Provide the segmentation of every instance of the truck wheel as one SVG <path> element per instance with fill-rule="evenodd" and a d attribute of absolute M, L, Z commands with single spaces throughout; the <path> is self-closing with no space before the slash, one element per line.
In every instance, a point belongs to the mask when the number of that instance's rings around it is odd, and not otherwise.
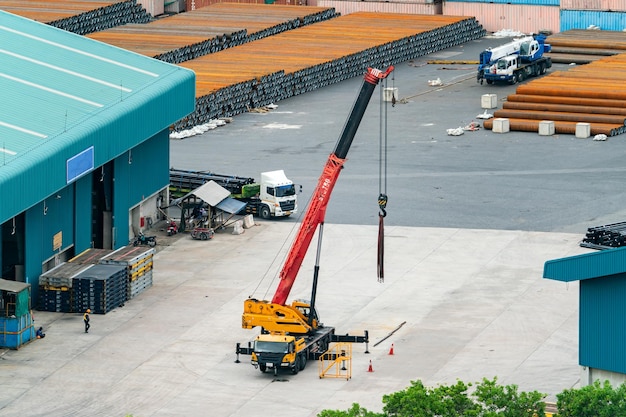
<path fill-rule="evenodd" d="M 307 361 L 307 359 L 306 354 L 300 357 L 300 369 L 301 371 L 305 369 Z"/>
<path fill-rule="evenodd" d="M 488 85 L 490 85 L 494 82 L 492 80 L 488 79 L 486 81 Z"/>
<path fill-rule="evenodd" d="M 267 369 L 267 365 L 265 364 L 259 364 L 259 368 L 262 373 L 265 373 Z"/>
<path fill-rule="evenodd" d="M 297 358 L 294 364 L 291 369 L 292 374 L 294 375 L 298 374 L 298 373 L 300 369 L 300 360 Z"/>
<path fill-rule="evenodd" d="M 203 232 L 200 235 L 201 240 L 208 240 L 208 236 L 207 233 Z"/>
<path fill-rule="evenodd" d="M 541 63 L 539 67 L 539 73 L 542 75 L 546 73 L 546 67 L 544 63 Z"/>
<path fill-rule="evenodd" d="M 513 85 L 517 84 L 518 80 L 518 74 L 514 74 L 513 73 L 512 78 L 510 83 Z"/>
<path fill-rule="evenodd" d="M 260 209 L 260 217 L 263 219 L 270 219 L 271 215 L 269 207 L 265 205 L 263 205 Z"/>

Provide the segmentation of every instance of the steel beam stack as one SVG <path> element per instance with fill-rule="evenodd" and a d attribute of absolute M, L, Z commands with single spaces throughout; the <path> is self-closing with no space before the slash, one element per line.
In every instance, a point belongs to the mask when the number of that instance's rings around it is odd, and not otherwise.
<path fill-rule="evenodd" d="M 94 265 L 90 265 L 73 278 L 72 291 L 72 312 L 83 312 L 90 308 L 94 314 L 105 314 L 117 307 L 124 305 L 127 297 L 127 272 L 126 267 L 118 265 L 109 265 L 98 264 Z"/>
<path fill-rule="evenodd" d="M 243 112 L 351 78 L 362 75 L 368 66 L 383 67 L 412 59 L 484 36 L 486 32 L 474 18 L 441 16 L 398 15 L 369 13 L 356 13 L 282 33 L 180 64 L 195 71 L 197 79 L 197 103 L 195 112 L 173 126 L 174 131 L 181 131 L 217 118 L 234 116 Z"/>
<path fill-rule="evenodd" d="M 89 266 L 84 264 L 63 263 L 40 275 L 39 280 L 39 290 L 38 309 L 42 311 L 61 312 L 72 312 L 73 277 L 81 272 Z"/>
<path fill-rule="evenodd" d="M 148 249 L 140 247 L 126 246 L 107 255 L 99 261 L 99 264 L 120 266 L 124 268 L 125 272 L 125 300 L 130 300 L 152 286 L 153 282 L 153 258 L 156 251 L 152 248 Z"/>
<path fill-rule="evenodd" d="M 594 249 L 608 249 L 626 246 L 626 222 L 621 222 L 612 224 L 588 228 L 586 235 L 580 244 L 580 246 Z"/>
<path fill-rule="evenodd" d="M 88 249 L 70 260 L 41 275 L 39 279 L 39 292 L 38 309 L 42 311 L 63 312 L 83 312 L 88 308 L 92 309 L 95 314 L 105 314 L 149 288 L 153 283 L 153 257 L 156 251 L 152 248 L 126 246 L 114 251 L 106 249 Z"/>
<path fill-rule="evenodd" d="M 227 190 L 232 194 L 241 194 L 243 186 L 254 183 L 254 178 L 224 175 L 210 172 L 181 170 L 170 168 L 170 192 L 173 197 L 181 197 L 198 188 L 209 181 L 213 181 Z"/>

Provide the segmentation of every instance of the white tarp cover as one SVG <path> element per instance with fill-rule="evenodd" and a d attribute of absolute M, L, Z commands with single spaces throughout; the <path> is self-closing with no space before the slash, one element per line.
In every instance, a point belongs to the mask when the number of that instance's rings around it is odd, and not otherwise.
<path fill-rule="evenodd" d="M 226 212 L 228 213 L 235 214 L 239 213 L 247 204 L 231 197 L 230 196 L 230 192 L 215 182 L 211 180 L 186 195 L 185 196 L 175 200 L 174 203 L 177 204 L 191 195 L 195 195 L 196 196 L 205 202 L 210 206 Z"/>
<path fill-rule="evenodd" d="M 204 201 L 211 206 L 215 207 L 226 198 L 230 197 L 230 192 L 215 182 L 211 180 L 198 188 L 190 192 L 186 197 L 189 195 L 194 195 L 198 197 Z"/>

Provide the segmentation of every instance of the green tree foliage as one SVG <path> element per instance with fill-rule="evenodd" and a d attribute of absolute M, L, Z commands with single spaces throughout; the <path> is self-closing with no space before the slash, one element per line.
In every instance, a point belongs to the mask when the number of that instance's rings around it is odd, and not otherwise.
<path fill-rule="evenodd" d="M 591 385 L 586 386 L 579 389 L 572 389 L 566 390 L 557 395 L 557 404 L 558 412 L 555 417 L 607 417 L 626 416 L 626 385 L 623 384 L 614 389 L 609 382 L 600 383 L 600 381 L 596 381 Z"/>
<path fill-rule="evenodd" d="M 352 408 L 346 411 L 339 411 L 323 410 L 317 417 L 545 417 L 544 395 L 536 391 L 519 393 L 516 385 L 499 386 L 496 378 L 491 380 L 484 379 L 476 385 L 475 390 L 470 394 L 471 385 L 460 381 L 453 385 L 442 385 L 435 387 L 427 387 L 420 381 L 411 381 L 411 385 L 402 391 L 383 396 L 383 414 L 370 412 L 357 404 L 353 404 Z"/>
<path fill-rule="evenodd" d="M 351 408 L 347 411 L 331 410 L 324 410 L 317 415 L 319 417 L 385 417 L 385 415 L 383 414 L 371 412 L 361 407 L 358 403 L 353 403 Z"/>

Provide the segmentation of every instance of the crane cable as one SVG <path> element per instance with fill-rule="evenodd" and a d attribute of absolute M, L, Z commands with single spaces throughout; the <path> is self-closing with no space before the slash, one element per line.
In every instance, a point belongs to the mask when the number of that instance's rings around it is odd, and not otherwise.
<path fill-rule="evenodd" d="M 379 194 L 378 201 L 379 211 L 378 247 L 377 260 L 377 277 L 379 282 L 384 282 L 384 218 L 387 216 L 386 207 L 388 201 L 387 190 L 387 106 L 384 95 L 387 84 L 387 79 L 384 80 L 384 88 L 381 88 L 380 122 L 379 147 Z M 395 89 L 391 89 L 392 96 L 391 98 L 392 106 L 395 106 Z M 395 85 L 395 77 L 392 75 L 392 85 Z"/>

